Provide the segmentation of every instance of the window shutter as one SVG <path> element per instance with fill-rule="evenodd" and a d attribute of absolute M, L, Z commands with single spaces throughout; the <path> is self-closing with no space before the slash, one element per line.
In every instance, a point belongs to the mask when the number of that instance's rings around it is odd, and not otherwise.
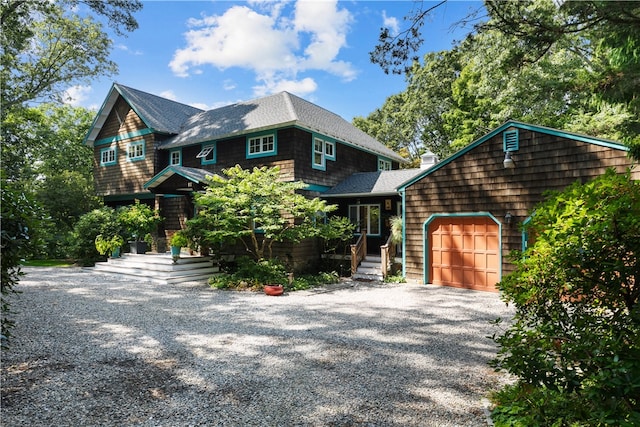
<path fill-rule="evenodd" d="M 505 152 L 511 152 L 518 151 L 519 147 L 519 138 L 518 129 L 513 130 L 505 131 L 503 133 L 503 147 Z"/>

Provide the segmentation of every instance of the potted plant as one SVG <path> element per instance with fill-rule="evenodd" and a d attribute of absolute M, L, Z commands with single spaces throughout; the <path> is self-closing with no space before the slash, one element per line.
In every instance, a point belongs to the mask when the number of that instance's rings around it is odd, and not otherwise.
<path fill-rule="evenodd" d="M 170 240 L 171 253 L 174 263 L 179 259 L 182 246 L 183 247 L 188 247 L 190 243 L 188 238 L 182 230 L 174 233 Z"/>
<path fill-rule="evenodd" d="M 106 237 L 101 234 L 96 236 L 95 243 L 96 250 L 102 255 L 111 254 L 111 258 L 118 258 L 120 255 L 120 247 L 124 244 L 124 240 L 121 236 L 117 234 L 110 237 Z"/>
<path fill-rule="evenodd" d="M 148 249 L 148 245 L 144 238 L 149 234 L 154 231 L 157 226 L 162 220 L 157 210 L 153 210 L 147 205 L 135 199 L 135 205 L 123 207 L 120 211 L 119 218 L 121 223 L 130 234 L 132 241 L 129 241 L 131 253 L 138 254 L 144 254 Z"/>

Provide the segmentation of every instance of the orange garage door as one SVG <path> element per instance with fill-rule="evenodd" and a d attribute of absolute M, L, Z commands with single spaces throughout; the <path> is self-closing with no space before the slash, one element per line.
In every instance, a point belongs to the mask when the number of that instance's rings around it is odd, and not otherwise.
<path fill-rule="evenodd" d="M 431 221 L 428 228 L 428 248 L 429 282 L 434 284 L 488 291 L 497 291 L 495 284 L 500 280 L 499 227 L 491 218 L 483 216 L 475 217 L 438 217 Z"/>

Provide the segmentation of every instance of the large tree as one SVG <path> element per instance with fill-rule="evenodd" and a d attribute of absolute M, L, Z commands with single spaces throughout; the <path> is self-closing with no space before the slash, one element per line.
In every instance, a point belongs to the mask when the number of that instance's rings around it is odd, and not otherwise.
<path fill-rule="evenodd" d="M 272 257 L 272 245 L 276 242 L 290 242 L 297 243 L 305 239 L 318 236 L 323 232 L 323 221 L 327 213 L 336 209 L 336 205 L 327 205 L 325 201 L 315 198 L 308 198 L 297 192 L 307 187 L 303 182 L 281 182 L 279 167 L 268 168 L 264 167 L 246 170 L 236 166 L 223 171 L 225 176 L 213 175 L 209 180 L 209 185 L 204 193 L 195 195 L 195 200 L 198 207 L 198 215 L 188 222 L 187 233 L 205 245 L 215 243 L 240 241 L 256 260 L 268 259 Z"/>

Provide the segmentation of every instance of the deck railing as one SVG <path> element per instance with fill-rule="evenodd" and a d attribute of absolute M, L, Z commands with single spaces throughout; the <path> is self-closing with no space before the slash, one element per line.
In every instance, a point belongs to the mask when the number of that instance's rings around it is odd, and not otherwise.
<path fill-rule="evenodd" d="M 351 275 L 356 274 L 359 263 L 366 257 L 367 251 L 366 236 L 366 232 L 362 230 L 362 232 L 355 244 L 351 244 Z"/>
<path fill-rule="evenodd" d="M 383 279 L 387 277 L 388 274 L 391 269 L 394 258 L 395 258 L 397 249 L 396 244 L 392 240 L 390 236 L 385 244 L 380 247 L 381 251 L 381 268 Z"/>

